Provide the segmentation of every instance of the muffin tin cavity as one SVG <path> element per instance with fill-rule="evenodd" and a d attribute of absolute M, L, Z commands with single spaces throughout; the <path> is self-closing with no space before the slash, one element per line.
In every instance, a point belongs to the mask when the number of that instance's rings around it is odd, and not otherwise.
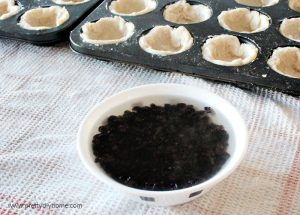
<path fill-rule="evenodd" d="M 300 78 L 300 48 L 296 47 L 280 47 L 276 49 L 275 49 L 272 55 L 268 61 L 268 65 L 275 71 L 285 76 L 293 78 Z"/>
<path fill-rule="evenodd" d="M 167 25 L 165 26 L 157 26 L 152 29 L 146 34 L 142 36 L 139 40 L 139 44 L 141 48 L 145 51 L 149 53 L 163 56 L 170 55 L 178 54 L 190 49 L 193 44 L 193 39 L 190 33 L 185 27 L 181 26 L 177 28 L 173 28 Z"/>
<path fill-rule="evenodd" d="M 227 66 L 241 66 L 253 62 L 256 58 L 258 53 L 258 49 L 255 45 L 248 43 L 241 43 L 238 37 L 230 35 L 219 35 L 211 38 L 206 41 L 202 47 L 202 54 L 204 59 L 210 62 L 218 65 Z"/>
<path fill-rule="evenodd" d="M 300 47 L 298 42 L 284 37 L 280 32 L 280 25 L 285 18 L 300 17 L 297 12 L 289 8 L 287 1 L 267 1 L 249 0 L 252 4 L 261 7 L 244 7 L 240 4 L 248 2 L 244 0 L 238 3 L 234 0 L 227 1 L 221 0 L 174 0 L 156 1 L 156 8 L 149 13 L 139 16 L 126 16 L 126 21 L 134 23 L 135 29 L 134 34 L 124 42 L 117 44 L 94 46 L 84 41 L 80 35 L 83 25 L 88 22 L 92 22 L 100 18 L 113 16 L 110 7 L 112 0 L 106 0 L 98 7 L 77 27 L 70 33 L 71 48 L 77 52 L 95 57 L 100 59 L 125 62 L 144 66 L 165 71 L 178 72 L 214 80 L 228 82 L 249 89 L 257 86 L 261 86 L 293 94 L 300 95 L 300 80 L 282 75 L 275 71 L 268 65 L 268 61 L 274 50 L 280 47 Z M 175 5 L 180 5 L 177 15 L 181 17 L 181 12 L 186 13 L 184 9 L 187 3 L 187 8 L 200 5 L 208 7 L 212 13 L 210 18 L 203 22 L 193 23 L 189 20 L 181 23 L 177 20 L 173 21 L 166 19 L 166 10 Z M 183 36 L 179 37 L 175 34 L 180 29 L 184 31 Z"/>
<path fill-rule="evenodd" d="M 285 37 L 291 40 L 293 40 L 299 42 L 300 42 L 300 17 L 298 18 L 296 18 L 284 19 L 280 26 L 280 33 Z"/>
<path fill-rule="evenodd" d="M 16 4 L 14 0 L 0 0 L 0 20 L 4 20 L 9 18 L 13 16 L 19 12 L 20 10 L 20 6 Z"/>
<path fill-rule="evenodd" d="M 238 3 L 242 5 L 254 7 L 267 7 L 272 6 L 278 4 L 279 0 L 234 0 Z"/>
<path fill-rule="evenodd" d="M 69 18 L 69 13 L 65 7 L 56 6 L 52 6 L 50 7 L 44 7 L 46 8 L 41 7 L 33 9 L 27 11 L 22 15 L 19 23 L 20 27 L 21 27 L 28 30 L 42 30 L 54 28 L 59 26 L 66 22 Z"/>
<path fill-rule="evenodd" d="M 54 3 L 61 5 L 75 5 L 84 3 L 90 0 L 53 0 Z"/>
<path fill-rule="evenodd" d="M 117 17 L 108 17 L 102 18 L 97 21 L 93 23 L 88 22 L 82 26 L 82 32 L 80 35 L 84 42 L 89 43 L 96 45 L 115 44 L 126 41 L 129 38 L 133 35 L 134 31 L 134 24 L 130 22 L 126 22 L 123 18 L 119 17 L 115 16 Z"/>
<path fill-rule="evenodd" d="M 156 8 L 157 4 L 155 0 L 113 0 L 109 6 L 109 10 L 113 13 L 118 15 L 127 16 L 133 16 L 142 15 L 148 13 L 152 11 Z"/>
<path fill-rule="evenodd" d="M 270 18 L 267 16 L 259 12 L 254 10 L 250 10 L 246 8 L 237 8 L 235 9 L 231 9 L 227 11 L 223 11 L 218 17 L 219 24 L 224 28 L 230 31 L 232 31 L 242 33 L 253 33 L 260 32 L 265 30 L 269 27 L 270 23 Z"/>
<path fill-rule="evenodd" d="M 15 1 L 11 0 L 0 0 L 0 5 L 1 11 L 7 11 L 7 6 L 2 7 L 1 5 L 5 5 L 7 4 L 18 6 L 14 10 L 14 15 L 0 21 L 0 37 L 25 41 L 28 42 L 39 45 L 50 45 L 68 38 L 70 30 L 74 28 L 91 9 L 102 2 L 99 0 L 39 0 L 35 1 L 31 0 L 19 0 Z M 71 5 L 75 3 L 75 5 Z"/>
<path fill-rule="evenodd" d="M 212 11 L 209 7 L 202 4 L 192 4 L 196 2 L 186 2 L 186 0 L 181 0 L 174 3 L 170 4 L 166 6 L 163 12 L 163 15 L 164 19 L 170 22 L 178 24 L 190 24 L 199 23 L 208 20 L 212 15 Z"/>
<path fill-rule="evenodd" d="M 289 7 L 293 10 L 297 12 L 300 12 L 300 1 L 298 0 L 289 0 Z"/>

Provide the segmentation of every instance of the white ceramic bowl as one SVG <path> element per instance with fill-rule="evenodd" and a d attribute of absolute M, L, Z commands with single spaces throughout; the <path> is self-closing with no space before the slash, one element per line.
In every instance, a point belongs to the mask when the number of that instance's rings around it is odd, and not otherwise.
<path fill-rule="evenodd" d="M 245 154 L 247 147 L 247 131 L 245 123 L 238 112 L 230 103 L 218 96 L 207 91 L 191 86 L 175 84 L 151 84 L 132 88 L 119 93 L 109 98 L 98 104 L 87 114 L 80 127 L 78 135 L 78 151 L 81 159 L 87 169 L 100 180 L 118 190 L 128 195 L 131 199 L 142 202 L 146 202 L 150 204 L 164 206 L 181 204 L 193 200 L 206 192 L 233 172 L 240 163 Z M 187 188 L 171 191 L 150 191 L 132 188 L 121 184 L 109 177 L 94 160 L 95 158 L 92 151 L 92 138 L 98 132 L 98 128 L 101 124 L 105 123 L 107 118 L 111 115 L 122 115 L 125 110 L 130 110 L 135 106 L 144 106 L 149 105 L 153 103 L 157 105 L 183 103 L 194 105 L 198 109 L 202 109 L 207 106 L 212 108 L 216 113 L 212 118 L 215 123 L 223 125 L 226 130 L 229 134 L 229 143 L 228 150 L 230 157 L 219 171 L 212 177 L 208 180 L 200 184 Z"/>

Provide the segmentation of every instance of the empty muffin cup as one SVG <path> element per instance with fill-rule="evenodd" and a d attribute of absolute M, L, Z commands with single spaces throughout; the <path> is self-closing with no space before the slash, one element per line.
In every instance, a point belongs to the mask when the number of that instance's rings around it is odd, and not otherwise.
<path fill-rule="evenodd" d="M 278 0 L 234 0 L 238 3 L 242 5 L 256 7 L 265 7 L 272 6 L 278 3 L 280 1 Z"/>
<path fill-rule="evenodd" d="M 76 5 L 84 3 L 90 1 L 88 0 L 52 0 L 54 3 L 62 5 Z"/>
<path fill-rule="evenodd" d="M 14 0 L 0 0 L 0 20 L 4 20 L 9 18 L 13 16 L 19 12 L 20 10 L 20 6 L 16 4 Z"/>
<path fill-rule="evenodd" d="M 96 22 L 92 23 L 88 22 L 83 25 L 82 28 L 82 32 L 80 35 L 84 42 L 96 45 L 115 44 L 126 41 L 128 39 L 133 35 L 135 29 L 134 24 L 130 22 L 126 22 L 123 18 L 117 16 L 115 17 L 105 17 L 100 19 Z"/>
<path fill-rule="evenodd" d="M 22 28 L 29 30 L 44 30 L 54 28 L 59 26 L 65 23 L 69 18 L 69 13 L 65 7 L 56 6 L 52 6 L 50 7 L 44 8 L 40 7 L 29 10 L 24 13 L 21 17 L 19 24 Z"/>
<path fill-rule="evenodd" d="M 257 11 L 246 9 L 248 8 L 235 8 L 237 9 L 232 9 L 227 11 L 223 11 L 218 17 L 219 24 L 224 28 L 230 31 L 242 33 L 254 33 L 263 31 L 267 29 L 270 25 L 270 18 L 267 16 Z"/>
<path fill-rule="evenodd" d="M 274 50 L 272 55 L 269 59 L 267 63 L 273 70 L 282 75 L 293 78 L 300 78 L 300 48 L 296 47 L 280 47 Z"/>
<path fill-rule="evenodd" d="M 145 51 L 149 53 L 163 56 L 170 55 L 178 54 L 183 52 L 191 48 L 193 44 L 193 39 L 190 33 L 185 27 L 181 26 L 177 28 L 173 28 L 167 25 L 165 26 L 157 26 L 152 29 L 146 34 L 139 38 L 139 43 L 140 47 Z"/>
<path fill-rule="evenodd" d="M 300 1 L 298 0 L 289 0 L 289 7 L 293 10 L 297 12 L 300 12 Z"/>
<path fill-rule="evenodd" d="M 190 3 L 185 0 L 181 0 L 166 6 L 164 10 L 163 15 L 164 19 L 170 22 L 178 24 L 190 24 L 199 23 L 207 20 L 211 17 L 212 13 L 212 10 L 207 6 L 200 4 L 191 5 Z"/>
<path fill-rule="evenodd" d="M 255 45 L 246 43 L 241 43 L 238 37 L 230 35 L 219 35 L 211 38 L 207 40 L 202 47 L 202 54 L 204 59 L 210 62 L 218 65 L 227 66 L 241 66 L 253 62 L 256 58 L 258 54 L 258 49 Z"/>
<path fill-rule="evenodd" d="M 291 18 L 287 19 L 288 18 L 284 19 L 280 26 L 280 33 L 285 37 L 291 40 L 295 41 L 300 42 L 300 18 Z"/>
<path fill-rule="evenodd" d="M 113 0 L 109 6 L 109 9 L 112 13 L 123 16 L 135 16 L 142 15 L 148 13 L 152 11 L 156 8 L 157 4 L 158 3 L 154 0 Z"/>

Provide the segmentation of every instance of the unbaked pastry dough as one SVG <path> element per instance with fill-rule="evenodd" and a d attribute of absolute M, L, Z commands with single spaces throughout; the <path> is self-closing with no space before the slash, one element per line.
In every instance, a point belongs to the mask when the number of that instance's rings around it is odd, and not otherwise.
<path fill-rule="evenodd" d="M 293 10 L 297 12 L 300 12 L 300 0 L 289 0 L 289 7 Z"/>
<path fill-rule="evenodd" d="M 109 10 L 113 13 L 118 15 L 127 16 L 133 16 L 142 15 L 148 13 L 152 11 L 156 8 L 157 4 L 155 0 L 116 0 L 112 1 L 109 7 Z"/>
<path fill-rule="evenodd" d="M 280 47 L 276 49 L 275 49 L 272 55 L 268 61 L 268 65 L 275 71 L 279 73 L 288 77 L 296 78 L 300 78 L 300 48 L 296 47 Z"/>
<path fill-rule="evenodd" d="M 243 43 L 241 44 L 239 40 L 236 36 L 228 35 L 219 35 L 212 38 L 208 39 L 202 47 L 202 54 L 204 59 L 208 61 L 218 65 L 229 66 L 241 66 L 253 62 L 256 58 L 258 53 L 258 49 L 255 45 L 251 44 Z"/>
<path fill-rule="evenodd" d="M 75 5 L 84 3 L 90 0 L 52 0 L 54 3 L 62 5 Z"/>
<path fill-rule="evenodd" d="M 208 7 L 204 5 L 200 4 L 195 5 L 191 5 L 184 0 L 180 0 L 180 1 L 174 3 L 167 6 L 166 7 L 163 13 L 164 19 L 171 22 L 179 24 L 192 24 L 202 22 L 209 19 L 210 18 L 212 14 L 212 10 Z"/>
<path fill-rule="evenodd" d="M 40 7 L 26 11 L 22 16 L 20 21 L 19 24 L 22 28 L 30 30 L 44 30 L 54 28 L 59 26 L 66 22 L 69 18 L 69 13 L 65 7 L 56 6 L 52 6 L 50 7 L 44 8 Z"/>
<path fill-rule="evenodd" d="M 16 5 L 14 0 L 0 0 L 0 20 L 3 20 L 8 18 L 18 13 L 20 9 L 20 6 Z"/>
<path fill-rule="evenodd" d="M 270 23 L 270 21 L 269 17 L 256 11 L 252 10 L 252 11 L 246 8 L 235 8 L 237 9 L 232 9 L 227 11 L 223 11 L 218 17 L 219 24 L 224 28 L 231 31 L 243 33 L 251 33 L 260 32 L 265 30 L 269 27 Z"/>
<path fill-rule="evenodd" d="M 172 55 L 180 53 L 190 49 L 193 44 L 193 39 L 190 33 L 185 27 L 181 26 L 177 28 L 173 28 L 167 25 L 165 26 L 157 26 L 150 30 L 146 35 L 142 36 L 139 40 L 139 44 L 142 49 L 147 52 L 153 54 L 164 56 L 168 55 Z"/>
<path fill-rule="evenodd" d="M 84 42 L 90 43 L 95 45 L 116 44 L 120 43 L 125 41 L 133 35 L 135 29 L 134 24 L 130 22 L 126 22 L 123 18 L 117 16 L 115 17 L 105 17 L 98 20 L 97 22 L 93 23 L 88 22 L 82 26 L 82 32 L 80 35 L 82 38 Z"/>
<path fill-rule="evenodd" d="M 295 41 L 300 42 L 300 18 L 293 18 L 287 19 L 288 18 L 284 19 L 282 23 L 281 22 L 280 30 L 281 34 L 287 38 Z"/>
<path fill-rule="evenodd" d="M 235 0 L 237 3 L 248 6 L 259 7 L 266 7 L 274 5 L 278 3 L 280 1 L 278 0 Z"/>

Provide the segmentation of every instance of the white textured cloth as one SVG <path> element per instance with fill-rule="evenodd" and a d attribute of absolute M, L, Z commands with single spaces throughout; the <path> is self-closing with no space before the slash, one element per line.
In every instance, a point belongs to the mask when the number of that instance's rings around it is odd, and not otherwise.
<path fill-rule="evenodd" d="M 141 215 L 158 215 L 165 214 L 192 215 L 197 214 L 220 215 L 273 215 L 300 214 L 300 99 L 283 94 L 260 89 L 255 92 L 250 92 L 225 84 L 215 83 L 177 73 L 160 72 L 145 68 L 101 61 L 73 53 L 65 43 L 52 47 L 38 47 L 23 43 L 0 39 L 0 46 L 0 214 L 60 214 Z M 174 207 L 152 207 L 129 200 L 121 194 L 99 181 L 86 170 L 79 159 L 76 149 L 76 136 L 80 122 L 90 109 L 105 98 L 125 89 L 139 85 L 158 82 L 181 83 L 198 86 L 209 90 L 229 100 L 241 113 L 247 122 L 250 136 L 247 156 L 238 169 L 228 178 L 202 197 L 190 203 Z M 30 204 L 64 204 L 82 204 L 82 208 L 23 208 L 12 208 L 21 203 Z"/>

